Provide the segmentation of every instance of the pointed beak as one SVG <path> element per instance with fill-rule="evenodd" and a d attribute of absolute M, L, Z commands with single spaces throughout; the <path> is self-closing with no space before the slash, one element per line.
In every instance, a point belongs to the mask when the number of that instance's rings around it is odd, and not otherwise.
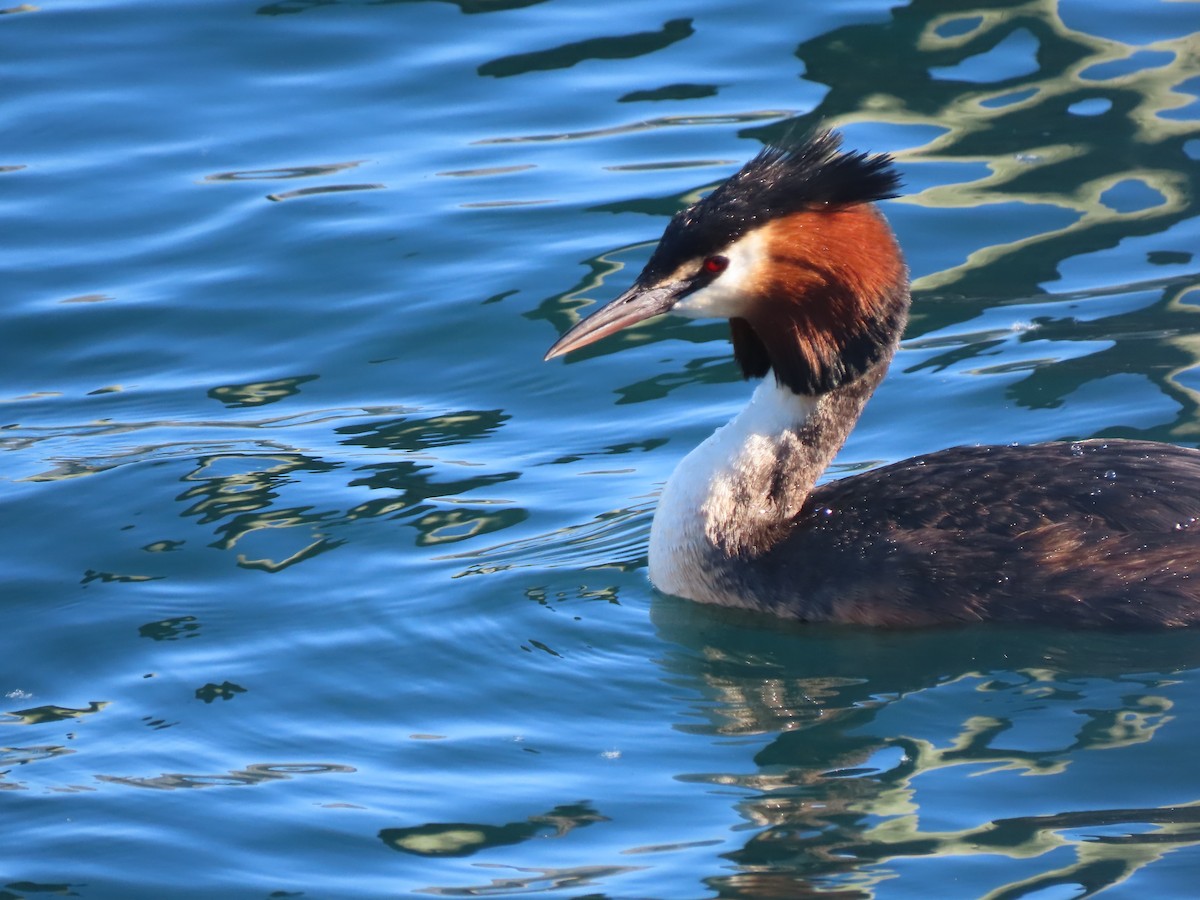
<path fill-rule="evenodd" d="M 669 311 L 681 295 L 686 286 L 677 282 L 648 288 L 636 285 L 570 329 L 549 349 L 544 358 L 549 360 L 592 343 L 636 323 Z"/>

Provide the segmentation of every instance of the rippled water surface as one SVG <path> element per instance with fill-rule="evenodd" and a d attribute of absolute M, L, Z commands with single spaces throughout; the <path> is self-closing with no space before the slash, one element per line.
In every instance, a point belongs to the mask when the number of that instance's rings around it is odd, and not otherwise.
<path fill-rule="evenodd" d="M 834 468 L 843 472 L 954 444 L 1109 436 L 1200 443 L 1200 3 L 1120 0 L 966 4 L 941 0 L 777 4 L 504 0 L 429 2 L 52 0 L 2 9 L 4 142 L 0 143 L 0 543 L 3 548 L 0 897 L 274 897 L 523 896 L 669 898 L 1126 897 L 1192 897 L 1200 864 L 1200 635 L 1078 635 L 992 629 L 904 634 L 793 628 L 726 618 L 650 589 L 644 553 L 656 491 L 677 460 L 746 399 L 721 324 L 662 319 L 551 365 L 539 361 L 550 342 L 592 304 L 627 287 L 668 217 L 795 123 L 839 126 L 852 147 L 896 153 L 908 192 L 885 205 L 913 268 L 915 307 L 902 354 Z"/>

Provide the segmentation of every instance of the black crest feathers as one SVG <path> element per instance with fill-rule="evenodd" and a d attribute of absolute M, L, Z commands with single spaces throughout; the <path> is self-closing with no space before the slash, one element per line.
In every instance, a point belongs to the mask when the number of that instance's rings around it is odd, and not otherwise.
<path fill-rule="evenodd" d="M 715 209 L 728 208 L 732 211 L 742 208 L 756 212 L 767 219 L 796 212 L 804 208 L 824 204 L 840 205 L 872 202 L 897 196 L 900 183 L 890 155 L 840 151 L 841 136 L 829 130 L 811 134 L 799 141 L 788 141 L 766 147 L 739 171 L 697 205 Z"/>
<path fill-rule="evenodd" d="M 682 260 L 702 257 L 721 250 L 753 228 L 758 227 L 775 218 L 818 207 L 868 203 L 897 196 L 901 182 L 890 155 L 840 151 L 841 136 L 831 131 L 819 131 L 767 146 L 735 174 L 694 205 L 678 213 L 669 224 L 646 269 L 651 277 L 669 272 Z"/>

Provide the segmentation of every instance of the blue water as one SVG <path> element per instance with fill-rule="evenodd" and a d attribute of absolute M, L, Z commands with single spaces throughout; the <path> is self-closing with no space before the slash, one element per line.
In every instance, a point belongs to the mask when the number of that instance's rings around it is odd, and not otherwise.
<path fill-rule="evenodd" d="M 905 634 L 794 628 L 729 618 L 651 590 L 644 550 L 656 491 L 678 459 L 746 399 L 721 324 L 661 320 L 549 365 L 541 354 L 578 315 L 628 286 L 668 217 L 794 123 L 837 125 L 853 147 L 897 154 L 907 195 L 886 204 L 915 276 L 913 318 L 898 362 L 834 467 L 838 473 L 960 443 L 1114 436 L 1200 444 L 1200 95 L 1194 67 L 1200 8 L 1189 2 L 895 3 L 860 0 L 787 6 L 714 0 L 613 5 L 574 0 L 419 2 L 45 2 L 0 13 L 0 267 L 0 545 L 3 549 L 0 898 L 525 896 L 641 898 L 906 897 L 1192 897 L 1200 863 L 1200 635 L 1078 635 L 992 629 Z"/>

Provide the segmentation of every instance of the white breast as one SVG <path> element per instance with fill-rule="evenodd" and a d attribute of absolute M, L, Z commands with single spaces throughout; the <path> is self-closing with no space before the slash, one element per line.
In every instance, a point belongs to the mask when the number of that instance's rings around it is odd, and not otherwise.
<path fill-rule="evenodd" d="M 728 543 L 728 530 L 735 520 L 744 520 L 746 510 L 735 510 L 734 505 L 764 494 L 754 486 L 771 484 L 780 459 L 779 446 L 780 437 L 801 427 L 813 413 L 819 401 L 779 387 L 770 375 L 758 387 L 746 408 L 693 450 L 677 466 L 663 489 L 652 525 L 649 547 L 649 576 L 660 591 L 701 601 L 739 605 L 728 598 L 717 599 L 722 591 L 712 578 L 714 559 Z M 776 510 L 762 509 L 763 517 L 777 517 Z"/>

